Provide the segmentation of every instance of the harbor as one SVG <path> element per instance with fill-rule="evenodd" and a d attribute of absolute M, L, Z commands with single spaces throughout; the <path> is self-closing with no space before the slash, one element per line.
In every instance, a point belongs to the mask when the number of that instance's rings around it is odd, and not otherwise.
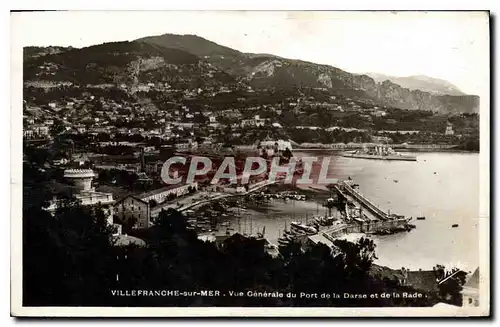
<path fill-rule="evenodd" d="M 295 202 L 306 202 L 306 195 L 295 192 L 267 193 L 263 191 L 245 198 L 241 196 L 214 202 L 205 210 L 196 212 L 191 210 L 187 214 L 194 213 L 193 217 L 188 219 L 189 228 L 198 231 L 202 239 L 211 240 L 223 235 L 229 237 L 235 233 L 248 237 L 261 238 L 266 238 L 266 226 L 253 226 L 253 215 L 248 215 L 247 210 L 256 210 L 274 199 L 285 202 L 290 201 L 293 209 L 292 221 L 285 220 L 285 225 L 281 235 L 276 240 L 277 244 L 267 239 L 268 243 L 282 248 L 292 242 L 297 242 L 307 247 L 308 242 L 316 242 L 309 237 L 320 234 L 325 240 L 324 244 L 333 247 L 333 240 L 347 234 L 357 233 L 386 235 L 394 233 L 411 231 L 415 226 L 409 223 L 411 219 L 403 216 L 384 212 L 369 200 L 353 188 L 354 181 L 346 180 L 332 187 L 336 195 L 327 199 L 321 207 L 325 209 L 325 215 L 319 215 L 319 206 L 317 202 L 317 214 L 308 218 L 307 211 L 303 222 L 300 216 L 295 218 Z M 236 219 L 237 227 L 233 227 Z"/>
<path fill-rule="evenodd" d="M 310 241 L 314 243 L 320 242 L 326 245 L 333 247 L 333 241 L 338 238 L 347 234 L 359 233 L 368 234 L 379 234 L 386 235 L 401 232 L 407 232 L 416 227 L 410 223 L 411 219 L 400 215 L 387 213 L 382 210 L 353 188 L 354 182 L 351 180 L 346 180 L 332 186 L 335 191 L 335 198 L 329 198 L 323 206 L 328 207 L 329 216 L 315 216 L 309 224 L 306 223 L 292 222 L 290 231 L 285 230 L 283 236 L 277 240 L 280 246 L 285 246 L 292 241 L 298 241 L 305 245 Z M 331 211 L 334 207 L 339 208 L 340 215 L 332 216 Z M 311 239 L 310 237 L 318 234 L 321 236 Z"/>
<path fill-rule="evenodd" d="M 477 216 L 477 205 L 471 202 L 465 189 L 450 189 L 450 196 L 443 197 L 442 189 L 453 183 L 456 176 L 462 176 L 469 188 L 474 188 L 474 177 L 466 173 L 467 167 L 477 165 L 477 156 L 472 154 L 426 153 L 419 156 L 419 160 L 415 165 L 402 161 L 369 161 L 337 156 L 332 157 L 331 165 L 336 167 L 340 178 L 347 180 L 351 177 L 357 193 L 361 194 L 388 216 L 403 216 L 407 219 L 413 217 L 408 223 L 417 226 L 410 232 L 391 233 L 386 226 L 390 226 L 390 221 L 383 220 L 384 216 L 379 214 L 380 219 L 375 221 L 376 216 L 366 206 L 362 206 L 361 215 L 371 222 L 364 224 L 357 222 L 359 207 L 348 205 L 347 210 L 352 224 L 345 224 L 345 209 L 334 207 L 330 209 L 324 206 L 325 200 L 334 194 L 322 185 L 313 185 L 297 190 L 297 194 L 307 194 L 306 200 L 286 199 L 276 192 L 266 198 L 260 194 L 264 189 L 251 196 L 231 197 L 239 202 L 227 202 L 228 211 L 221 212 L 215 230 L 206 222 L 204 235 L 223 234 L 228 230 L 232 233 L 240 233 L 255 237 L 265 229 L 265 237 L 270 243 L 279 245 L 278 241 L 284 234 L 285 230 L 290 232 L 292 222 L 309 225 L 317 218 L 328 217 L 337 222 L 329 226 L 320 226 L 321 232 L 307 237 L 313 240 L 327 240 L 324 234 L 339 238 L 366 236 L 374 240 L 377 246 L 378 264 L 394 268 L 407 267 L 414 269 L 430 269 L 438 262 L 466 262 L 472 267 L 477 264 L 477 259 L 474 255 L 477 245 L 477 238 L 465 231 L 477 228 L 477 220 L 470 218 Z M 296 152 L 296 157 L 307 156 L 308 152 Z M 348 199 L 354 196 L 344 192 Z M 450 227 L 455 223 L 460 225 L 456 228 Z M 409 169 L 413 172 L 413 176 L 408 176 Z M 325 151 L 325 156 L 333 153 Z M 398 219 L 393 222 L 396 228 Z M 426 182 L 424 186 L 417 181 Z M 460 203 L 460 210 L 455 210 Z M 423 216 L 427 219 L 416 219 Z"/>

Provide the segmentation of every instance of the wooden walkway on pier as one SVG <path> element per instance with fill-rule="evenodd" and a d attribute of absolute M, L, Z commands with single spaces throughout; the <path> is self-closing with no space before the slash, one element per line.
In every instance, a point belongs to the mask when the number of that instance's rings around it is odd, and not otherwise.
<path fill-rule="evenodd" d="M 338 185 L 334 186 L 339 194 L 340 195 L 347 199 L 347 195 L 356 201 L 365 208 L 377 218 L 381 220 L 389 220 L 390 218 L 389 214 L 385 212 L 364 196 L 353 188 L 347 181 L 343 181 Z"/>

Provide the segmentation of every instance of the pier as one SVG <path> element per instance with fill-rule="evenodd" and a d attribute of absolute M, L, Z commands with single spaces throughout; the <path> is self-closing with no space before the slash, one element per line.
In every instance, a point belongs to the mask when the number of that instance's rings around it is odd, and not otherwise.
<path fill-rule="evenodd" d="M 354 233 L 376 233 L 382 231 L 392 232 L 409 230 L 411 228 L 408 224 L 409 220 L 403 216 L 388 213 L 384 211 L 363 195 L 351 186 L 352 181 L 342 181 L 334 187 L 339 197 L 346 200 L 344 220 L 337 223 L 321 232 L 325 238 L 331 240 L 343 234 Z M 354 210 L 349 208 L 350 204 L 354 206 Z M 359 215 L 355 213 L 359 211 Z"/>
<path fill-rule="evenodd" d="M 364 196 L 358 192 L 350 185 L 348 181 L 344 181 L 339 185 L 335 186 L 339 195 L 345 197 L 346 199 L 348 194 L 352 199 L 354 199 L 361 205 L 369 211 L 378 219 L 382 220 L 386 220 L 390 219 L 390 215 L 385 212 Z"/>

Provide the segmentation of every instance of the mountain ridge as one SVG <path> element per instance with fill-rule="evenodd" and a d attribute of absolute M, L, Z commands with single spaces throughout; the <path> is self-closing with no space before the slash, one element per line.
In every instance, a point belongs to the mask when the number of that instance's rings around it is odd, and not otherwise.
<path fill-rule="evenodd" d="M 431 77 L 424 75 L 420 75 L 400 76 L 402 77 L 386 75 L 381 73 L 375 73 L 364 73 L 374 79 L 376 82 L 380 83 L 386 80 L 390 80 L 390 81 L 403 87 L 412 90 L 417 90 L 417 89 L 422 91 L 440 95 L 456 95 L 458 96 L 467 95 L 449 81 L 442 79 Z"/>
<path fill-rule="evenodd" d="M 334 92 L 344 92 L 348 90 L 368 99 L 385 105 L 396 106 L 406 109 L 418 109 L 445 112 L 479 112 L 479 97 L 472 95 L 466 95 L 457 89 L 453 94 L 441 93 L 429 88 L 423 90 L 404 87 L 397 83 L 388 84 L 378 83 L 367 74 L 352 74 L 330 65 L 322 65 L 302 60 L 282 58 L 272 55 L 268 56 L 264 55 L 257 56 L 236 51 L 232 52 L 226 52 L 228 47 L 222 46 L 218 52 L 216 47 L 217 43 L 199 37 L 195 40 L 201 41 L 196 45 L 200 48 L 207 46 L 206 41 L 210 42 L 211 56 L 205 59 L 221 69 L 244 78 L 254 87 L 263 87 L 267 84 L 276 87 L 286 87 L 290 86 L 297 87 L 327 87 Z M 164 34 L 162 38 L 148 37 L 146 42 L 152 42 L 159 45 L 168 47 L 176 45 L 168 42 L 170 33 L 166 38 Z M 451 101 L 448 95 L 461 97 Z M 283 66 L 287 69 L 282 71 Z"/>
<path fill-rule="evenodd" d="M 233 84 L 239 81 L 257 89 L 279 89 L 314 88 L 324 89 L 333 95 L 341 94 L 376 105 L 393 106 L 403 109 L 431 110 L 445 113 L 454 112 L 478 112 L 479 97 L 472 95 L 445 95 L 410 89 L 389 81 L 378 83 L 367 74 L 353 74 L 333 66 L 318 64 L 302 60 L 282 58 L 271 54 L 248 54 L 229 48 L 195 35 L 164 34 L 157 36 L 151 36 L 132 41 L 113 42 L 36 57 L 25 61 L 25 77 L 37 79 L 41 77 L 35 68 L 50 60 L 56 65 L 69 60 L 70 64 L 67 72 L 62 74 L 73 78 L 78 83 L 87 80 L 92 83 L 130 83 L 138 77 L 145 83 L 154 77 L 162 82 L 178 82 L 179 87 L 186 86 L 202 87 L 212 82 L 220 85 Z M 146 62 L 150 72 L 137 75 L 133 78 L 127 76 L 134 65 L 142 66 L 141 62 Z M 89 74 L 94 76 L 95 82 L 88 78 Z M 80 63 L 73 56 L 79 57 Z M 47 78 L 46 74 L 41 78 Z M 56 76 L 61 74 L 57 71 Z"/>
<path fill-rule="evenodd" d="M 210 66 L 191 53 L 177 49 L 161 47 L 153 44 L 130 41 L 122 41 L 101 44 L 33 58 L 24 62 L 24 71 L 25 81 L 35 80 L 70 83 L 80 85 L 99 85 L 120 84 L 133 85 L 151 80 L 170 84 L 176 87 L 183 88 L 196 87 L 218 82 L 217 78 L 211 80 L 207 76 L 213 75 L 223 80 L 218 84 L 231 83 L 235 80 L 227 74 Z"/>

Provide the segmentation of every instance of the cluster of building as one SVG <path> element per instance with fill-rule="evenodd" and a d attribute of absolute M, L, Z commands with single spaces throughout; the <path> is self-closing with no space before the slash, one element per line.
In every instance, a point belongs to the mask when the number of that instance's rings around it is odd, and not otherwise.
<path fill-rule="evenodd" d="M 258 114 L 244 113 L 239 109 L 209 110 L 195 110 L 185 105 L 174 103 L 166 103 L 172 110 L 160 110 L 151 102 L 122 104 L 111 100 L 97 99 L 93 96 L 88 96 L 83 99 L 71 99 L 71 101 L 57 102 L 50 102 L 45 106 L 25 105 L 23 120 L 24 125 L 23 132 L 24 140 L 51 138 L 50 132 L 55 120 L 61 127 L 59 133 L 63 132 L 69 134 L 106 134 L 111 136 L 115 134 L 130 135 L 140 135 L 144 137 L 156 137 L 165 140 L 180 139 L 179 146 L 181 146 L 182 139 L 188 136 L 192 138 L 203 135 L 205 142 L 209 143 L 214 139 L 224 139 L 223 128 L 232 128 L 236 134 L 239 129 L 255 128 L 273 123 L 267 118 L 261 118 Z M 198 145 L 194 142 L 185 142 L 186 146 L 193 147 Z M 249 108 L 251 112 L 258 108 Z"/>
<path fill-rule="evenodd" d="M 193 192 L 199 188 L 196 182 L 190 184 L 176 185 L 168 186 L 151 191 L 135 195 L 129 195 L 120 200 L 115 203 L 115 214 L 119 221 L 126 221 L 131 219 L 136 222 L 136 228 L 146 228 L 150 227 L 153 218 L 158 216 L 161 211 L 170 208 L 174 208 L 178 207 L 175 203 L 170 201 L 174 199 Z"/>
<path fill-rule="evenodd" d="M 80 96 L 63 97 L 56 101 L 50 101 L 42 105 L 43 97 L 35 103 L 28 99 L 24 102 L 24 139 L 34 139 L 51 137 L 49 132 L 56 119 L 66 133 L 115 134 L 136 134 L 167 139 L 191 133 L 215 138 L 225 136 L 220 132 L 225 128 L 232 127 L 234 133 L 249 128 L 256 128 L 275 123 L 281 126 L 277 119 L 282 113 L 284 108 L 301 113 L 301 106 L 324 106 L 329 110 L 355 110 L 358 105 L 351 101 L 341 105 L 317 100 L 313 97 L 301 96 L 287 97 L 284 102 L 256 105 L 244 105 L 245 97 L 234 99 L 238 105 L 221 108 L 207 105 L 192 107 L 188 101 L 195 99 L 202 100 L 219 95 L 230 93 L 237 90 L 227 86 L 189 89 L 174 89 L 167 83 L 150 82 L 131 85 L 121 84 L 88 85 L 84 87 L 54 83 L 44 84 L 40 81 L 26 81 L 24 86 L 45 91 L 66 86 L 73 95 L 76 91 Z M 161 92 L 166 98 L 160 105 L 148 95 L 152 92 Z M 138 92 L 142 92 L 140 97 L 133 97 Z M 106 96 L 106 92 L 113 92 L 112 96 Z M 330 101 L 338 102 L 335 96 Z M 253 91 L 245 87 L 244 92 Z M 169 92 L 176 95 L 169 96 Z"/>
<path fill-rule="evenodd" d="M 115 200 L 112 193 L 96 191 L 93 185 L 93 180 L 96 175 L 92 169 L 65 169 L 64 176 L 68 183 L 73 184 L 73 196 L 80 205 L 85 206 L 99 206 L 107 218 L 107 223 L 115 228 L 115 235 L 121 234 L 123 224 L 130 224 L 135 228 L 144 229 L 150 227 L 152 223 L 152 219 L 158 215 L 160 211 L 176 207 L 174 200 L 185 195 L 198 191 L 198 184 L 196 183 L 173 185 L 138 194 L 131 194 L 119 200 Z M 55 212 L 60 204 L 58 199 L 53 199 L 45 209 L 50 212 Z"/>

